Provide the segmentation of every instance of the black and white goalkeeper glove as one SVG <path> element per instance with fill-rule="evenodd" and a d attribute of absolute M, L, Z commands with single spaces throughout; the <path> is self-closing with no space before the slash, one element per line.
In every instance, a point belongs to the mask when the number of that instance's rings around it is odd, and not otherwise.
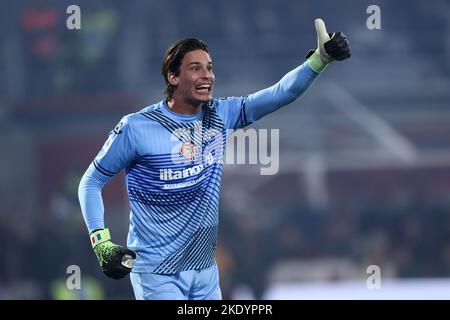
<path fill-rule="evenodd" d="M 317 35 L 317 49 L 310 50 L 306 56 L 310 67 L 317 72 L 321 72 L 326 66 L 328 64 L 334 60 L 341 61 L 350 58 L 351 54 L 349 43 L 343 32 L 328 33 L 324 21 L 321 19 L 315 19 L 315 27 Z"/>

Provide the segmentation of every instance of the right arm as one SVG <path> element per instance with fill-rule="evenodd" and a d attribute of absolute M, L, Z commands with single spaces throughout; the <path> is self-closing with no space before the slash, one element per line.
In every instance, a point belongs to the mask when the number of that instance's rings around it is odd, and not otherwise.
<path fill-rule="evenodd" d="M 103 271 L 107 276 L 115 279 L 119 279 L 127 275 L 132 269 L 133 261 L 136 257 L 136 253 L 122 246 L 112 243 L 108 227 L 105 229 L 104 218 L 104 207 L 101 192 L 106 183 L 116 174 L 129 165 L 136 157 L 132 132 L 128 118 L 124 117 L 110 134 L 102 149 L 91 164 L 83 176 L 80 182 L 78 193 L 80 205 L 85 222 L 88 229 L 91 243 L 94 251 L 98 259 Z"/>
<path fill-rule="evenodd" d="M 136 157 L 134 139 L 128 117 L 124 117 L 115 128 L 109 134 L 109 136 L 103 147 L 82 177 L 79 185 L 78 194 L 80 205 L 84 220 L 90 233 L 95 230 L 104 228 L 104 207 L 101 192 L 103 188 L 110 179 L 133 161 Z"/>
<path fill-rule="evenodd" d="M 80 205 L 84 220 L 89 232 L 99 229 L 103 229 L 105 227 L 104 222 L 104 206 L 101 193 L 103 188 L 112 177 L 101 173 L 95 168 L 94 163 L 91 163 L 81 180 L 79 185 L 78 194 Z"/>

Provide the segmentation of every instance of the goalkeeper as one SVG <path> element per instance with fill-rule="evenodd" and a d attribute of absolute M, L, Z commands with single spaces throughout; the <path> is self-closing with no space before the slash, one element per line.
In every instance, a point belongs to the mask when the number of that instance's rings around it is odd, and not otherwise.
<path fill-rule="evenodd" d="M 318 47 L 307 54 L 307 61 L 287 74 L 275 85 L 244 97 L 212 98 L 215 76 L 207 44 L 197 39 L 185 39 L 177 42 L 170 47 L 164 57 L 162 71 L 166 84 L 165 99 L 142 110 L 124 117 L 110 133 L 108 139 L 83 176 L 79 186 L 79 199 L 83 215 L 88 228 L 93 249 L 106 276 L 116 279 L 122 278 L 129 274 L 136 299 L 222 299 L 215 256 L 218 227 L 219 192 L 223 165 L 222 156 L 229 129 L 243 128 L 270 113 L 292 102 L 305 92 L 330 62 L 350 58 L 350 49 L 346 37 L 340 32 L 328 34 L 322 19 L 315 19 Z M 103 187 L 112 177 L 125 168 L 126 172 L 126 185 L 131 208 L 127 247 L 114 244 L 104 223 L 104 208 L 101 193 Z"/>

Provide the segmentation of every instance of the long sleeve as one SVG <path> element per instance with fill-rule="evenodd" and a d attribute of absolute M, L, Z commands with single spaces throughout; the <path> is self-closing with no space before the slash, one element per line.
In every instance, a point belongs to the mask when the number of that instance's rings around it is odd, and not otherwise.
<path fill-rule="evenodd" d="M 104 207 L 101 193 L 104 186 L 111 178 L 111 177 L 104 175 L 97 171 L 92 162 L 91 164 L 83 176 L 79 184 L 78 195 L 83 217 L 89 232 L 91 232 L 96 229 L 104 228 Z"/>
<path fill-rule="evenodd" d="M 115 175 L 130 164 L 136 157 L 134 146 L 132 131 L 130 127 L 130 121 L 129 117 L 124 117 L 110 133 L 108 138 L 103 147 L 97 155 L 83 176 L 79 185 L 78 196 L 83 216 L 89 232 L 100 228 L 104 228 L 104 207 L 101 192 L 106 183 Z"/>
<path fill-rule="evenodd" d="M 258 120 L 264 116 L 290 103 L 295 100 L 300 96 L 308 89 L 319 74 L 310 68 L 307 62 L 306 62 L 285 75 L 279 82 L 272 86 L 252 94 L 247 97 L 245 103 L 245 113 L 248 124 Z"/>
<path fill-rule="evenodd" d="M 244 97 L 231 97 L 216 99 L 217 110 L 222 119 L 227 129 L 236 129 L 244 127 L 260 119 L 264 116 L 290 103 L 299 97 L 308 89 L 319 74 L 310 67 L 307 61 L 303 64 L 289 72 L 278 82 L 274 85 L 270 87 Z"/>

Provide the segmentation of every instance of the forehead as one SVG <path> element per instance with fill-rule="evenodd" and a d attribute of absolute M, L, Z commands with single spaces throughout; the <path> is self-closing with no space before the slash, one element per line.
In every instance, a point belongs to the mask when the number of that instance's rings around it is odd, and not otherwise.
<path fill-rule="evenodd" d="M 184 55 L 182 62 L 183 65 L 187 65 L 194 62 L 198 62 L 202 64 L 205 64 L 212 63 L 210 56 L 206 51 L 200 50 L 195 50 L 189 52 Z"/>

